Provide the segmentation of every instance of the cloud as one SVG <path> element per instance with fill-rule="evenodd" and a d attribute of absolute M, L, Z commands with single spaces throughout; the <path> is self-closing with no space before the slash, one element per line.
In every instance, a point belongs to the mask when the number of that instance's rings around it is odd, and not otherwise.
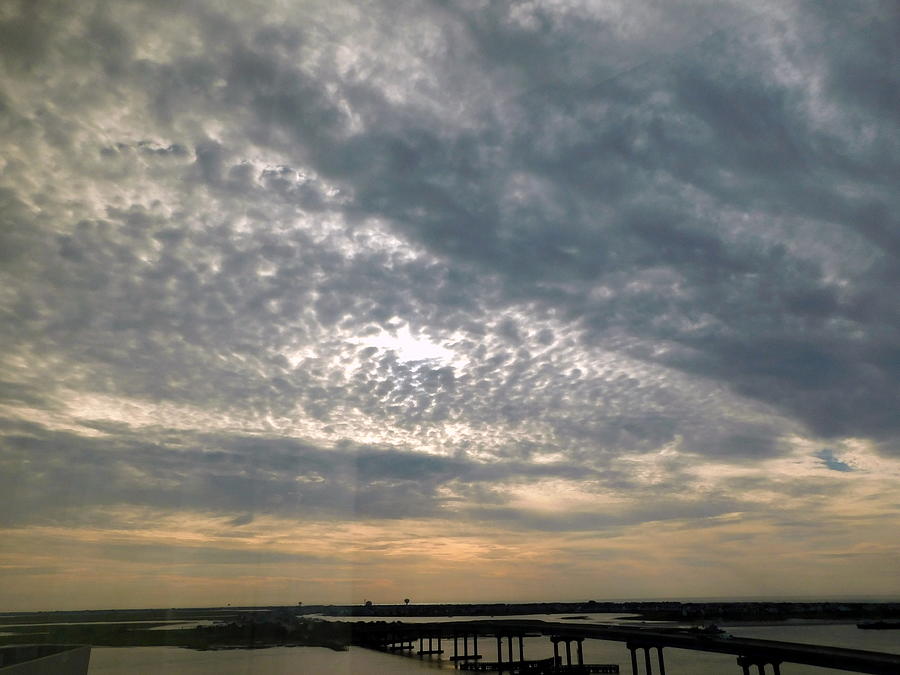
<path fill-rule="evenodd" d="M 119 508 L 175 508 L 219 515 L 236 532 L 268 515 L 301 520 L 452 519 L 553 532 L 597 531 L 670 517 L 705 529 L 712 518 L 760 512 L 782 497 L 801 511 L 818 488 L 825 496 L 850 488 L 809 481 L 821 461 L 835 470 L 897 460 L 900 314 L 889 290 L 898 281 L 896 89 L 888 77 L 899 21 L 893 2 L 785 3 L 513 3 L 329 3 L 163 6 L 136 2 L 10 3 L 0 14 L 3 43 L 0 123 L 4 146 L 0 178 L 0 407 L 7 523 L 69 522 Z M 548 488 L 568 496 L 557 512 L 537 498 Z M 853 471 L 854 490 L 868 491 L 877 472 Z M 609 512 L 582 503 L 586 495 L 609 500 Z"/>
<path fill-rule="evenodd" d="M 254 518 L 253 514 L 248 513 L 243 515 L 236 517 L 228 523 L 233 526 L 238 527 L 249 524 L 253 522 Z"/>

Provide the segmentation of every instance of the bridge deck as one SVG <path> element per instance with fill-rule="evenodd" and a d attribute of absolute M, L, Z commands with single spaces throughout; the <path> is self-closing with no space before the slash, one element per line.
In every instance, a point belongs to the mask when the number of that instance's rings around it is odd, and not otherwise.
<path fill-rule="evenodd" d="M 536 620 L 503 620 L 489 619 L 469 621 L 391 625 L 392 633 L 408 631 L 410 635 L 425 633 L 451 638 L 455 635 L 499 636 L 533 634 L 570 638 L 585 638 L 626 642 L 633 646 L 666 647 L 735 655 L 781 662 L 801 664 L 875 675 L 900 675 L 900 654 L 895 654 L 790 642 L 723 636 L 693 634 L 680 629 L 652 629 L 606 625 L 590 625 L 566 623 L 553 623 Z"/>

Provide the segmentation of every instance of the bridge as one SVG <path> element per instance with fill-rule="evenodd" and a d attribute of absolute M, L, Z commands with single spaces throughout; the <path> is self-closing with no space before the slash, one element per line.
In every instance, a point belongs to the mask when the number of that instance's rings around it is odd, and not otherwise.
<path fill-rule="evenodd" d="M 623 642 L 630 653 L 631 675 L 639 675 L 639 665 L 643 666 L 644 675 L 654 675 L 654 664 L 659 675 L 666 675 L 664 648 L 674 648 L 734 655 L 743 675 L 765 675 L 769 669 L 773 675 L 781 675 L 781 663 L 793 663 L 875 675 L 900 675 L 900 655 L 817 645 L 739 637 L 679 628 L 651 628 L 547 622 L 536 620 L 499 619 L 423 623 L 354 623 L 354 643 L 364 646 L 394 651 L 415 651 L 415 641 L 419 641 L 418 654 L 444 654 L 443 641 L 453 641 L 453 655 L 449 658 L 462 670 L 491 670 L 502 673 L 559 673 L 618 672 L 618 667 L 614 670 L 602 670 L 605 664 L 584 664 L 582 648 L 583 639 L 594 639 Z M 540 662 L 525 660 L 524 641 L 526 637 L 548 636 L 553 644 L 555 657 Z M 497 661 L 487 662 L 478 651 L 478 638 L 496 640 Z M 469 654 L 470 641 L 474 649 Z"/>

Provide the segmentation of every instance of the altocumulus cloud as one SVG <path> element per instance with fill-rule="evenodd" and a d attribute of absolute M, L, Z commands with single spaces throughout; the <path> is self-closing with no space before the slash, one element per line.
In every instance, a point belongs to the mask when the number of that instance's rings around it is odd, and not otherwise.
<path fill-rule="evenodd" d="M 115 509 L 141 508 L 220 516 L 223 528 L 254 527 L 258 516 L 341 523 L 418 519 L 550 532 L 587 531 L 603 538 L 629 524 L 676 520 L 705 530 L 731 517 L 778 527 L 776 513 L 795 510 L 808 527 L 829 527 L 834 497 L 864 500 L 896 472 L 900 443 L 900 308 L 889 290 L 900 282 L 897 44 L 900 12 L 889 2 L 697 2 L 664 3 L 384 2 L 271 3 L 7 2 L 0 12 L 2 161 L 0 435 L 5 527 L 66 525 L 99 528 Z M 269 551 L 271 561 L 303 557 Z M 233 551 L 208 560 L 246 558 Z"/>

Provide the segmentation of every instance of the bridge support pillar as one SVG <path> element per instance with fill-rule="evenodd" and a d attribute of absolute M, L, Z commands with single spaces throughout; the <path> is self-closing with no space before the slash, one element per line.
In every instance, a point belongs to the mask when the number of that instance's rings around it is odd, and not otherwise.
<path fill-rule="evenodd" d="M 751 675 L 751 667 L 756 666 L 758 675 L 765 675 L 767 660 L 763 657 L 756 657 L 738 656 L 737 663 L 741 666 L 743 675 Z M 774 675 L 780 675 L 780 662 L 772 662 Z"/>
<path fill-rule="evenodd" d="M 751 675 L 750 670 L 753 666 L 756 666 L 756 672 L 760 675 L 765 675 L 766 671 L 766 665 L 765 661 L 759 661 L 755 658 L 752 658 L 748 656 L 738 656 L 738 663 L 744 675 Z"/>
<path fill-rule="evenodd" d="M 572 666 L 571 641 L 567 639 L 565 640 L 566 650 L 566 662 L 567 666 Z"/>
<path fill-rule="evenodd" d="M 579 666 L 584 666 L 583 647 L 583 642 L 584 638 L 577 638 L 577 661 Z"/>
<path fill-rule="evenodd" d="M 657 646 L 658 660 L 660 675 L 666 675 L 665 662 L 664 663 L 663 646 Z"/>
<path fill-rule="evenodd" d="M 643 647 L 645 660 L 646 675 L 652 675 L 653 671 L 652 668 L 651 655 L 650 653 L 651 647 Z"/>
<path fill-rule="evenodd" d="M 518 635 L 518 639 L 519 661 L 521 662 L 525 662 L 524 647 L 524 642 L 522 634 Z"/>
<path fill-rule="evenodd" d="M 502 641 L 502 637 L 499 635 L 496 636 L 497 646 L 497 652 L 498 672 L 502 673 L 503 669 L 502 666 L 503 662 Z"/>
<path fill-rule="evenodd" d="M 559 639 L 552 636 L 551 640 L 553 644 L 554 656 L 554 668 L 555 670 L 560 661 L 559 647 L 558 642 L 559 644 Z"/>

